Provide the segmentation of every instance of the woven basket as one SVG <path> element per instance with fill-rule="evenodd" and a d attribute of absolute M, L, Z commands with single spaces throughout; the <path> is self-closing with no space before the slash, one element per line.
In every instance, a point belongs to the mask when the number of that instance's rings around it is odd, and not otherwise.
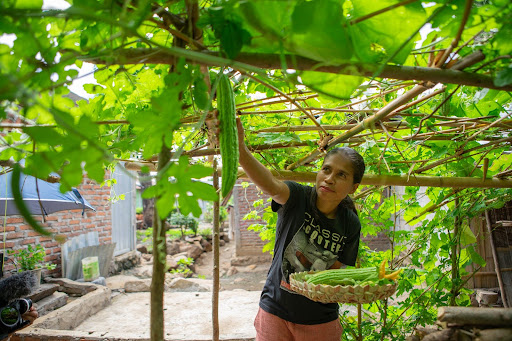
<path fill-rule="evenodd" d="M 397 287 L 396 283 L 392 284 L 378 285 L 368 285 L 362 286 L 358 285 L 352 286 L 345 286 L 339 285 L 335 286 L 319 284 L 310 284 L 305 281 L 305 275 L 315 273 L 310 271 L 311 272 L 304 272 L 294 273 L 290 275 L 290 285 L 292 290 L 309 298 L 314 301 L 324 303 L 359 303 L 363 304 L 372 302 L 390 297 L 395 293 Z"/>

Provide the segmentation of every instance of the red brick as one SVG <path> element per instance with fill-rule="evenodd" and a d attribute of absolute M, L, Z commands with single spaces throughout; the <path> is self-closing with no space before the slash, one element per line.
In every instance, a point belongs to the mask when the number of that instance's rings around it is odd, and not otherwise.
<path fill-rule="evenodd" d="M 24 219 L 20 217 L 21 218 L 8 218 L 7 220 L 7 224 L 11 224 L 22 223 L 24 222 Z"/>
<path fill-rule="evenodd" d="M 27 238 L 29 239 L 24 239 L 21 241 L 21 245 L 35 244 L 36 243 L 36 239 L 34 238 Z"/>
<path fill-rule="evenodd" d="M 25 234 L 21 232 L 17 232 L 15 233 L 10 233 L 6 234 L 6 236 L 8 240 L 11 239 L 15 239 L 22 238 L 24 235 Z"/>

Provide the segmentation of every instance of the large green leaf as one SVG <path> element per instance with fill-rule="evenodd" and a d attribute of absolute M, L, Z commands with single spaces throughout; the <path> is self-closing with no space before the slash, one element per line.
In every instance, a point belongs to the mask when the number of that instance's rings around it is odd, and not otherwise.
<path fill-rule="evenodd" d="M 504 24 L 499 30 L 499 32 L 495 35 L 494 40 L 495 45 L 497 50 L 500 55 L 504 55 L 512 53 L 512 42 L 510 38 L 512 35 L 512 24 L 509 17 L 509 22 Z"/>
<path fill-rule="evenodd" d="M 350 39 L 346 31 L 342 7 L 339 1 L 324 0 L 322 1 L 245 1 L 240 3 L 240 10 L 247 24 L 262 34 L 266 40 L 283 46 L 289 51 L 293 53 L 331 64 L 349 60 L 353 53 Z"/>
<path fill-rule="evenodd" d="M 400 64 L 404 63 L 413 46 L 414 38 L 403 46 L 404 43 L 419 30 L 426 19 L 426 15 L 420 1 L 406 6 L 401 6 L 358 23 L 350 26 L 350 33 L 354 46 L 354 51 L 361 61 L 368 62 L 380 62 L 387 61 Z M 399 2 L 395 0 L 385 0 L 376 2 L 371 0 L 352 0 L 353 10 L 351 13 L 351 19 L 356 19 L 375 12 L 380 9 L 384 8 Z"/>
<path fill-rule="evenodd" d="M 325 0 L 326 1 L 300 1 L 296 6 L 292 15 L 291 29 L 290 34 L 284 41 L 285 46 L 290 50 L 300 55 L 332 64 L 345 61 L 350 59 L 353 53 L 353 46 L 346 30 L 346 21 L 343 15 L 342 2 Z"/>
<path fill-rule="evenodd" d="M 476 243 L 476 237 L 469 227 L 468 225 L 464 225 L 461 227 L 460 236 L 460 244 L 463 246 L 471 244 Z"/>
<path fill-rule="evenodd" d="M 467 249 L 471 257 L 471 260 L 475 263 L 483 267 L 486 265 L 486 261 L 485 260 L 480 254 L 475 251 L 473 246 L 469 246 Z"/>
<path fill-rule="evenodd" d="M 364 78 L 360 76 L 355 76 L 341 75 L 329 73 L 309 71 L 300 72 L 300 77 L 304 85 L 317 92 L 337 99 L 346 99 L 350 98 L 355 89 L 363 82 Z"/>
<path fill-rule="evenodd" d="M 512 84 L 512 64 L 510 64 L 509 67 L 503 70 L 499 71 L 496 75 L 494 82 L 495 85 L 500 87 L 505 86 Z"/>
<path fill-rule="evenodd" d="M 25 10 L 41 9 L 43 4 L 43 0 L 15 0 L 13 8 Z M 9 3 L 11 1 L 6 1 L 8 7 L 9 6 L 10 8 Z"/>

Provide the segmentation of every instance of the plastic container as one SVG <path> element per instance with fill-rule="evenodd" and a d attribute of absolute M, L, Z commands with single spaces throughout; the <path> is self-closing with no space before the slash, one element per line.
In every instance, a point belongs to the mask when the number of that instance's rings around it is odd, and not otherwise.
<path fill-rule="evenodd" d="M 89 257 L 82 259 L 82 268 L 84 281 L 93 281 L 100 277 L 99 266 L 99 264 L 98 257 L 94 256 L 96 257 Z"/>

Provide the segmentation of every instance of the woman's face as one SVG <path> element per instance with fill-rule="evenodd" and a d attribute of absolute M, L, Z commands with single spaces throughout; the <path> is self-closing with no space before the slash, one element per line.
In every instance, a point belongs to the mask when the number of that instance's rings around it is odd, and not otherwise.
<path fill-rule="evenodd" d="M 316 176 L 316 189 L 319 200 L 341 202 L 347 195 L 355 192 L 359 185 L 359 183 L 354 184 L 354 173 L 352 164 L 350 160 L 339 153 L 335 153 L 326 158 L 321 169 Z"/>

